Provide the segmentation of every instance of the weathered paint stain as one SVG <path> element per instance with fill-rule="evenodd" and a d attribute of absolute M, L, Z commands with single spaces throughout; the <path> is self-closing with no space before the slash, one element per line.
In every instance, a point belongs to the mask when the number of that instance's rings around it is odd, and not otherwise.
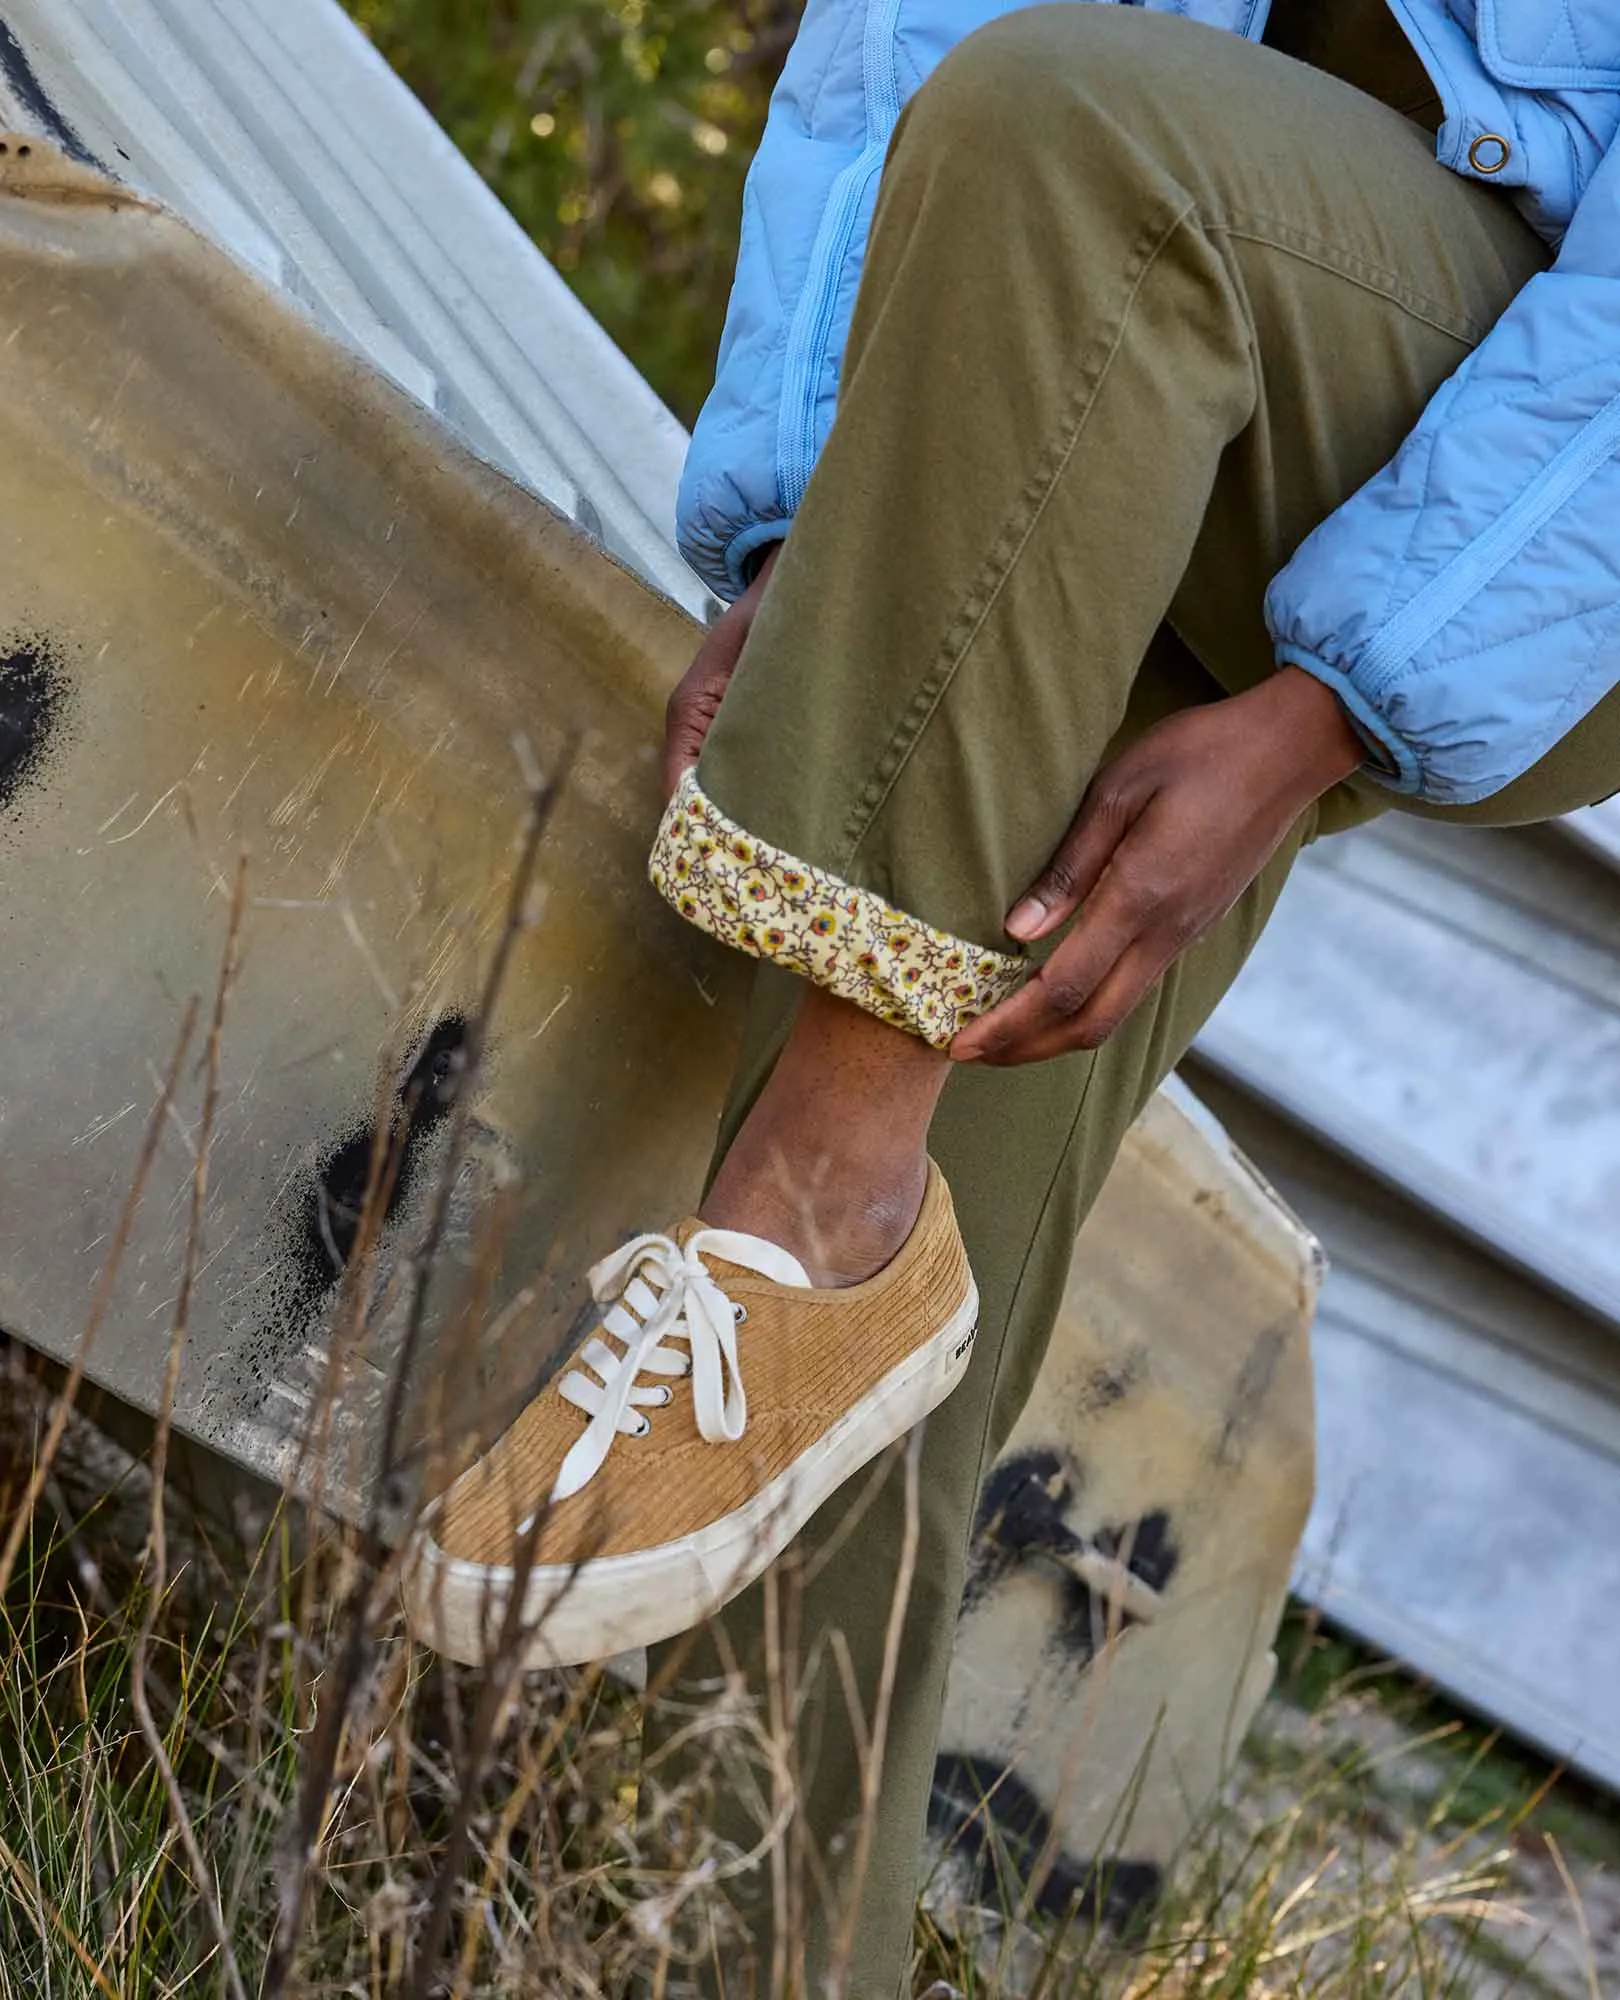
<path fill-rule="evenodd" d="M 994 1468 L 981 1495 L 970 1551 L 963 1612 L 974 1610 L 1014 1569 L 1040 1562 L 1057 1580 L 1062 1604 L 1054 1626 L 1054 1643 L 1080 1664 L 1091 1658 L 1110 1635 L 1142 1621 L 1120 1574 L 1147 1588 L 1134 1593 L 1151 1616 L 1153 1597 L 1168 1586 L 1181 1560 L 1168 1512 L 1159 1508 L 1130 1523 L 1102 1526 L 1088 1537 L 1076 1531 L 1067 1517 L 1082 1487 L 1080 1468 L 1054 1449 L 1034 1449 L 1005 1459 Z M 1100 1592 L 1081 1572 L 1106 1574 L 1114 1569 L 1116 1586 Z"/>
<path fill-rule="evenodd" d="M 1056 1839 L 1051 1815 L 1018 1775 L 991 1759 L 966 1752 L 946 1751 L 936 1759 L 928 1809 L 928 1828 L 944 1849 L 967 1860 L 976 1876 L 975 1900 L 990 1911 L 1029 1908 L 1058 1920 L 1072 1916 L 1094 1919 L 1116 1933 L 1128 1930 L 1149 1914 L 1163 1887 L 1162 1870 L 1155 1862 L 1125 1858 L 1080 1861 L 1066 1853 Z"/>
<path fill-rule="evenodd" d="M 1115 1365 L 1099 1367 L 1090 1374 L 1080 1391 L 1076 1408 L 1077 1415 L 1083 1418 L 1094 1417 L 1124 1402 L 1147 1377 L 1148 1365 L 1146 1353 L 1138 1347 L 1130 1351 Z"/>
<path fill-rule="evenodd" d="M 0 815 L 14 806 L 24 791 L 41 779 L 61 732 L 69 701 L 70 682 L 61 653 L 50 640 L 34 635 L 14 635 L 0 641 Z"/>
<path fill-rule="evenodd" d="M 1180 1552 L 1172 1537 L 1170 1516 L 1162 1509 L 1152 1511 L 1125 1527 L 1105 1527 L 1098 1529 L 1092 1538 L 1094 1546 L 1105 1555 L 1123 1562 L 1132 1574 L 1154 1590 L 1162 1592 L 1169 1584 L 1179 1566 Z"/>
<path fill-rule="evenodd" d="M 358 1241 L 374 1169 L 380 1187 L 391 1173 L 381 1219 L 391 1221 L 410 1201 L 426 1141 L 453 1108 L 464 1073 L 469 1026 L 461 1015 L 449 1015 L 434 1025 L 400 1082 L 391 1119 L 381 1132 L 373 1122 L 363 1123 L 337 1142 L 317 1167 L 305 1192 L 291 1250 L 297 1281 L 294 1288 L 304 1306 L 314 1305 L 340 1278 Z"/>
<path fill-rule="evenodd" d="M 1246 1355 L 1228 1403 L 1221 1431 L 1213 1444 L 1213 1462 L 1225 1469 L 1241 1463 L 1250 1438 L 1256 1429 L 1281 1364 L 1302 1321 L 1292 1315 L 1263 1328 Z"/>
<path fill-rule="evenodd" d="M 0 75 L 17 107 L 56 143 L 64 153 L 81 164 L 94 167 L 100 164 L 49 96 L 18 39 L 4 21 L 0 19 Z"/>

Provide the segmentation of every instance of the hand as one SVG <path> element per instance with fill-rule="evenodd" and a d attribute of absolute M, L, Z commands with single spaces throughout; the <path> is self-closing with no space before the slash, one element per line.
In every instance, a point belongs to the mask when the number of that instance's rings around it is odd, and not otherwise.
<path fill-rule="evenodd" d="M 1177 956 L 1232 907 L 1313 800 L 1360 765 L 1366 753 L 1336 695 L 1302 670 L 1286 666 L 1251 691 L 1178 713 L 1156 725 L 1097 774 L 1055 856 L 1007 921 L 1008 933 L 1026 944 L 1044 938 L 1080 909 L 1072 931 L 1023 987 L 959 1034 L 949 1050 L 954 1059 L 1010 1066 L 1099 1045 L 1120 1025 Z"/>
<path fill-rule="evenodd" d="M 782 545 L 780 541 L 771 545 L 749 587 L 708 630 L 692 663 L 670 696 L 666 710 L 663 774 L 665 799 L 672 795 L 685 771 L 696 762 L 730 680 Z"/>

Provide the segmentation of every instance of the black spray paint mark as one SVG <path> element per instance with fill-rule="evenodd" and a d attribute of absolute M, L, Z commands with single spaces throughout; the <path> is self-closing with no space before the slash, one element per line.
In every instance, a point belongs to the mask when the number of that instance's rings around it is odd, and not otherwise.
<path fill-rule="evenodd" d="M 4 813 L 27 787 L 40 778 L 59 733 L 68 702 L 69 681 L 61 657 L 50 642 L 36 637 L 14 636 L 0 641 L 0 813 Z"/>
<path fill-rule="evenodd" d="M 1076 1406 L 1076 1415 L 1083 1419 L 1094 1417 L 1123 1403 L 1145 1379 L 1148 1371 L 1146 1354 L 1140 1350 L 1134 1350 L 1123 1357 L 1117 1365 L 1099 1368 L 1092 1373 L 1080 1390 Z"/>
<path fill-rule="evenodd" d="M 1054 1450 L 1029 1450 L 996 1465 L 985 1484 L 974 1526 L 963 1609 L 977 1608 L 1012 1571 L 1040 1562 L 1057 1578 L 1062 1602 L 1053 1642 L 1078 1665 L 1084 1665 L 1112 1635 L 1140 1621 L 1130 1607 L 1111 1595 L 1105 1600 L 1075 1570 L 1087 1557 L 1122 1567 L 1153 1591 L 1162 1593 L 1173 1577 L 1181 1559 L 1166 1511 L 1154 1510 L 1129 1525 L 1100 1527 L 1089 1539 L 1072 1528 L 1067 1517 L 1081 1485 L 1080 1470 Z"/>
<path fill-rule="evenodd" d="M 976 1902 L 991 1912 L 1020 1908 L 1035 1870 L 1044 1863 L 1046 1869 L 1033 1898 L 1034 1909 L 1047 1916 L 1094 1918 L 1117 1934 L 1137 1924 L 1150 1912 L 1162 1889 L 1162 1870 L 1146 1860 L 1076 1861 L 1056 1841 L 1050 1815 L 1028 1785 L 993 1760 L 970 1753 L 946 1751 L 936 1759 L 928 1811 L 929 1830 L 942 1845 L 972 1862 Z"/>
<path fill-rule="evenodd" d="M 1072 1534 L 1062 1516 L 1078 1485 L 1078 1478 L 1054 1450 L 1029 1450 L 994 1466 L 981 1492 L 972 1535 L 965 1605 L 973 1606 L 1030 1553 L 1051 1551 Z"/>
<path fill-rule="evenodd" d="M 48 95 L 20 42 L 4 21 L 0 19 L 0 74 L 20 110 L 31 119 L 71 158 L 84 165 L 99 167 L 99 163 Z"/>
<path fill-rule="evenodd" d="M 293 1246 L 298 1295 L 309 1306 L 335 1284 L 355 1250 L 363 1221 L 369 1185 L 385 1191 L 382 1221 L 392 1220 L 409 1202 L 427 1139 L 451 1112 L 465 1074 L 469 1029 L 463 1017 L 453 1014 L 436 1023 L 399 1085 L 390 1125 L 382 1135 L 368 1122 L 341 1139 L 319 1165 L 304 1198 Z"/>
<path fill-rule="evenodd" d="M 1171 1536 L 1169 1516 L 1164 1510 L 1154 1510 L 1126 1527 L 1101 1527 L 1092 1538 L 1093 1545 L 1106 1556 L 1124 1563 L 1131 1573 L 1153 1590 L 1161 1592 L 1168 1586 L 1179 1564 L 1180 1553 Z"/>

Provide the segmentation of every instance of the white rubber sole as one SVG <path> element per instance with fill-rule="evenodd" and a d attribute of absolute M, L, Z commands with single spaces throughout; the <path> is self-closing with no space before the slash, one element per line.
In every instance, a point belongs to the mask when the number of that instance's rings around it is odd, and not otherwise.
<path fill-rule="evenodd" d="M 971 1278 L 968 1293 L 945 1325 L 882 1380 L 788 1468 L 735 1511 L 689 1536 L 646 1550 L 564 1566 L 533 1567 L 525 1579 L 522 1615 L 525 1666 L 553 1667 L 591 1663 L 669 1638 L 700 1624 L 761 1574 L 837 1488 L 941 1404 L 959 1382 L 970 1361 L 980 1303 Z M 433 1540 L 431 1511 L 419 1532 L 402 1584 L 407 1625 L 417 1639 L 449 1658 L 470 1665 L 484 1664 L 498 1649 L 517 1575 L 510 1566 L 486 1565 L 450 1556 Z"/>

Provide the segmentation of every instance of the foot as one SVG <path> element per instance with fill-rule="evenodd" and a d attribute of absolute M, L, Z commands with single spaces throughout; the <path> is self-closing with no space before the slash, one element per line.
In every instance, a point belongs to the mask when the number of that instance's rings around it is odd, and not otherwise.
<path fill-rule="evenodd" d="M 530 1665 L 582 1664 L 667 1638 L 709 1616 L 756 1579 L 829 1495 L 945 1398 L 966 1370 L 977 1325 L 978 1298 L 943 1180 L 930 1165 L 915 1224 L 876 1276 L 840 1290 L 815 1286 L 801 1261 L 779 1243 L 693 1219 L 670 1236 L 642 1236 L 592 1270 L 592 1291 L 606 1309 L 599 1328 L 496 1443 L 432 1505 L 418 1533 L 405 1580 L 407 1622 L 421 1641 L 465 1663 L 485 1663 L 499 1648 L 509 1604 L 519 1598 L 523 1660 Z"/>

